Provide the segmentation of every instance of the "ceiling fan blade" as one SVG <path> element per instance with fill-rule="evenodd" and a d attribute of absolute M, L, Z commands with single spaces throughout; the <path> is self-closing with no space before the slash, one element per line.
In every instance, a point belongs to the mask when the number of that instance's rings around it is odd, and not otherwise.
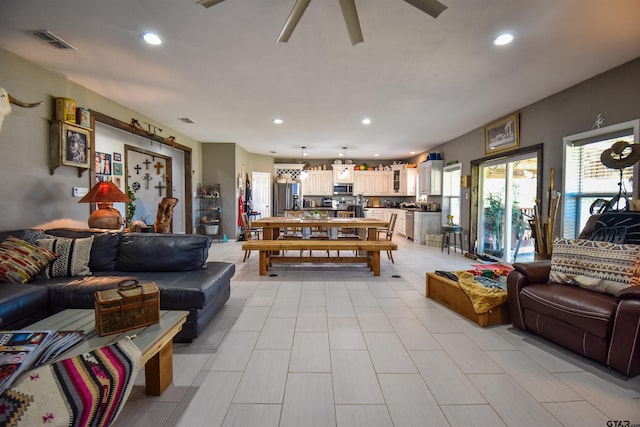
<path fill-rule="evenodd" d="M 355 0 L 339 0 L 340 5 L 345 22 L 352 45 L 355 45 L 363 41 L 363 37 L 358 16 L 357 11 L 355 4 Z"/>
<path fill-rule="evenodd" d="M 445 5 L 436 0 L 403 0 L 426 13 L 436 19 L 443 11 L 447 9 Z"/>
<path fill-rule="evenodd" d="M 207 8 L 208 8 L 217 4 L 225 0 L 198 0 L 197 3 Z"/>
<path fill-rule="evenodd" d="M 309 4 L 311 0 L 297 0 L 292 9 L 285 23 L 277 40 L 277 42 L 286 42 L 288 41 L 296 26 Z"/>

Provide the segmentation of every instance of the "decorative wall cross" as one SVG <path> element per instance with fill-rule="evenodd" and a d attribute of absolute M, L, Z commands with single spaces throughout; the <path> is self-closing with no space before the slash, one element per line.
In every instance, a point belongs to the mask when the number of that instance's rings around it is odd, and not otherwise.
<path fill-rule="evenodd" d="M 136 170 L 136 174 L 138 175 L 140 174 L 140 170 L 143 169 L 139 166 L 141 165 L 136 165 L 134 169 Z"/>
<path fill-rule="evenodd" d="M 153 179 L 152 178 L 147 172 L 144 177 L 141 179 L 145 180 L 145 189 L 149 190 L 149 181 Z"/>
<path fill-rule="evenodd" d="M 161 169 L 165 166 L 159 161 L 155 163 L 154 166 L 156 169 L 156 173 L 159 174 L 161 173 Z"/>
<path fill-rule="evenodd" d="M 151 165 L 151 161 L 148 159 L 146 159 L 143 163 L 145 164 L 146 168 L 147 171 L 149 168 L 150 163 Z"/>
<path fill-rule="evenodd" d="M 163 185 L 162 186 L 162 181 L 159 181 L 157 186 L 153 187 L 159 190 L 159 196 L 162 197 L 162 190 L 167 187 Z"/>

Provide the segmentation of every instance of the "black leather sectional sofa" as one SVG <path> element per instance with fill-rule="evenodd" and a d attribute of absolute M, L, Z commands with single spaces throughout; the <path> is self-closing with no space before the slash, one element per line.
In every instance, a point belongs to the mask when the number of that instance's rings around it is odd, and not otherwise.
<path fill-rule="evenodd" d="M 235 272 L 235 264 L 223 262 L 207 262 L 210 241 L 206 236 L 196 235 L 110 232 L 61 228 L 40 231 L 53 236 L 71 238 L 82 238 L 94 235 L 89 264 L 91 275 L 78 277 L 37 278 L 25 284 L 0 283 L 0 329 L 18 329 L 59 311 L 69 308 L 94 309 L 94 291 L 117 287 L 119 282 L 125 279 L 137 279 L 142 283 L 153 280 L 160 290 L 160 304 L 162 310 L 184 310 L 190 312 L 181 332 L 175 337 L 174 342 L 190 342 L 206 327 L 230 297 L 230 282 Z M 0 231 L 0 242 L 11 235 L 20 238 L 24 230 Z"/>

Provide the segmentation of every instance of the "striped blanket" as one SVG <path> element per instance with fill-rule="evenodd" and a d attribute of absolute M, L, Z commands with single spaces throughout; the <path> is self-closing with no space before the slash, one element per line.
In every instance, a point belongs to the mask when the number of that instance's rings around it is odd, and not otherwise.
<path fill-rule="evenodd" d="M 57 426 L 108 426 L 114 421 L 121 410 L 133 386 L 140 362 L 141 352 L 130 339 L 126 338 L 112 345 L 25 372 L 13 386 L 0 395 L 0 426 L 34 426 L 38 425 Z"/>

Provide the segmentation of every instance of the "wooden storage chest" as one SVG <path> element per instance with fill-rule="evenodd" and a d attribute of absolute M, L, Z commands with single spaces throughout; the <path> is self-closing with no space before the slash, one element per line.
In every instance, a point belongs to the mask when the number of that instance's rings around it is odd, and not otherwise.
<path fill-rule="evenodd" d="M 471 301 L 465 292 L 460 288 L 456 282 L 429 271 L 426 275 L 426 281 L 425 296 L 434 300 L 446 306 L 483 327 L 491 325 L 507 323 L 510 323 L 506 302 L 488 312 L 479 314 L 474 311 Z"/>
<path fill-rule="evenodd" d="M 158 286 L 152 282 L 140 285 L 137 280 L 129 280 L 118 283 L 118 289 L 112 289 L 95 292 L 95 322 L 97 334 L 101 336 L 118 333 L 158 323 L 160 314 L 160 300 Z"/>

